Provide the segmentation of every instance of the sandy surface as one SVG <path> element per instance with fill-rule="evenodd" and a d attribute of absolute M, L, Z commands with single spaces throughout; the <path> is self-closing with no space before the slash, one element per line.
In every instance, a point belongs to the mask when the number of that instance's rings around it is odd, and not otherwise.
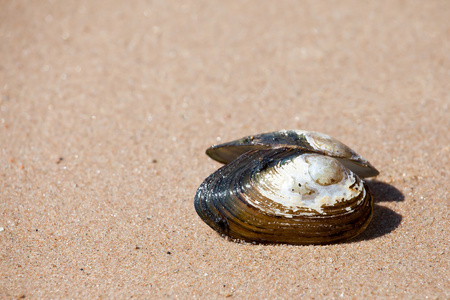
<path fill-rule="evenodd" d="M 219 298 L 363 298 L 450 298 L 449 255 L 450 2 L 444 1 L 193 1 L 130 1 L 2 1 L 0 5 L 0 298 Z M 219 236 L 196 216 L 192 201 L 200 182 L 221 165 L 206 157 L 204 150 L 212 144 L 252 134 L 290 128 L 320 131 L 345 142 L 376 166 L 381 173 L 370 185 L 376 202 L 374 220 L 360 237 L 348 243 L 324 246 L 257 245 L 234 243 Z"/>

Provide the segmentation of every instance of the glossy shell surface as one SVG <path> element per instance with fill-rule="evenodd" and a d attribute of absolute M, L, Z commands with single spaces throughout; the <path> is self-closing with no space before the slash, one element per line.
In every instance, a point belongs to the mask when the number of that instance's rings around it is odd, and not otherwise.
<path fill-rule="evenodd" d="M 356 166 L 356 170 L 368 174 L 379 173 L 369 163 L 345 145 L 325 135 L 303 131 L 282 131 L 249 137 L 209 148 L 207 154 L 227 164 L 205 179 L 195 195 L 195 209 L 203 221 L 218 232 L 233 239 L 262 243 L 312 244 L 327 244 L 351 239 L 364 230 L 370 221 L 373 211 L 373 201 L 367 186 L 348 166 Z"/>
<path fill-rule="evenodd" d="M 232 161 L 241 155 L 251 150 L 272 149 L 285 147 L 318 153 L 338 159 L 343 164 L 361 177 L 371 177 L 380 174 L 369 162 L 340 141 L 322 133 L 302 130 L 283 130 L 279 131 L 249 136 L 230 142 L 213 146 L 206 150 L 206 154 L 216 161 L 226 164 Z"/>

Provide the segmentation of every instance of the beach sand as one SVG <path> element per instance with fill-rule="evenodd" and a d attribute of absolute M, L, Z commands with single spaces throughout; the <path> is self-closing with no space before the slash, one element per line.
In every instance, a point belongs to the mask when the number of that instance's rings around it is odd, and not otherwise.
<path fill-rule="evenodd" d="M 450 297 L 449 235 L 450 79 L 450 1 L 104 1 L 0 1 L 0 299 L 125 298 L 227 298 L 246 299 L 328 298 L 388 298 L 445 299 Z M 345 243 L 321 246 L 261 245 L 237 243 L 221 237 L 198 217 L 192 204 L 196 190 L 205 178 L 221 166 L 203 153 L 211 145 L 249 135 L 285 129 L 301 129 L 323 132 L 344 142 L 372 163 L 381 172 L 377 178 L 368 181 L 376 203 L 373 221 L 360 237 Z"/>

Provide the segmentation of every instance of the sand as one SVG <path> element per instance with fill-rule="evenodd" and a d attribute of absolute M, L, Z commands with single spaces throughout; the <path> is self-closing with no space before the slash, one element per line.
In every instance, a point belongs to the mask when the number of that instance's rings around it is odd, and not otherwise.
<path fill-rule="evenodd" d="M 449 245 L 450 3 L 445 1 L 94 1 L 0 1 L 0 299 L 123 298 L 212 298 L 263 299 L 312 298 L 387 298 L 444 299 L 450 297 Z M 203 154 L 208 146 L 245 136 L 283 129 L 317 130 L 340 140 L 367 158 L 381 173 L 369 182 L 376 203 L 373 221 L 360 237 L 345 243 L 322 246 L 258 245 L 237 243 L 221 237 L 198 217 L 193 206 L 194 195 L 201 182 L 221 165 Z"/>

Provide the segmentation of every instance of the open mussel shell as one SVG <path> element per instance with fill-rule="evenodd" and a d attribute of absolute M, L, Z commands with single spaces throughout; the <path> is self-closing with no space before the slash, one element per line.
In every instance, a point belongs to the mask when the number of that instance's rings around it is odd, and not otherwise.
<path fill-rule="evenodd" d="M 377 176 L 379 173 L 369 162 L 347 146 L 341 142 L 327 135 L 317 132 L 298 130 L 283 130 L 280 131 L 249 136 L 233 141 L 213 146 L 206 150 L 206 154 L 216 161 L 226 164 L 234 160 L 241 155 L 251 150 L 272 149 L 284 147 L 294 148 L 326 155 L 337 159 L 348 168 L 362 178 L 367 177 Z"/>
<path fill-rule="evenodd" d="M 231 238 L 248 242 L 302 244 L 328 244 L 351 239 L 363 231 L 370 221 L 373 210 L 373 202 L 367 186 L 360 178 L 335 158 L 299 149 L 282 147 L 274 149 L 251 150 L 227 164 L 208 177 L 200 186 L 195 196 L 195 209 L 199 216 L 211 227 L 218 232 Z"/>

